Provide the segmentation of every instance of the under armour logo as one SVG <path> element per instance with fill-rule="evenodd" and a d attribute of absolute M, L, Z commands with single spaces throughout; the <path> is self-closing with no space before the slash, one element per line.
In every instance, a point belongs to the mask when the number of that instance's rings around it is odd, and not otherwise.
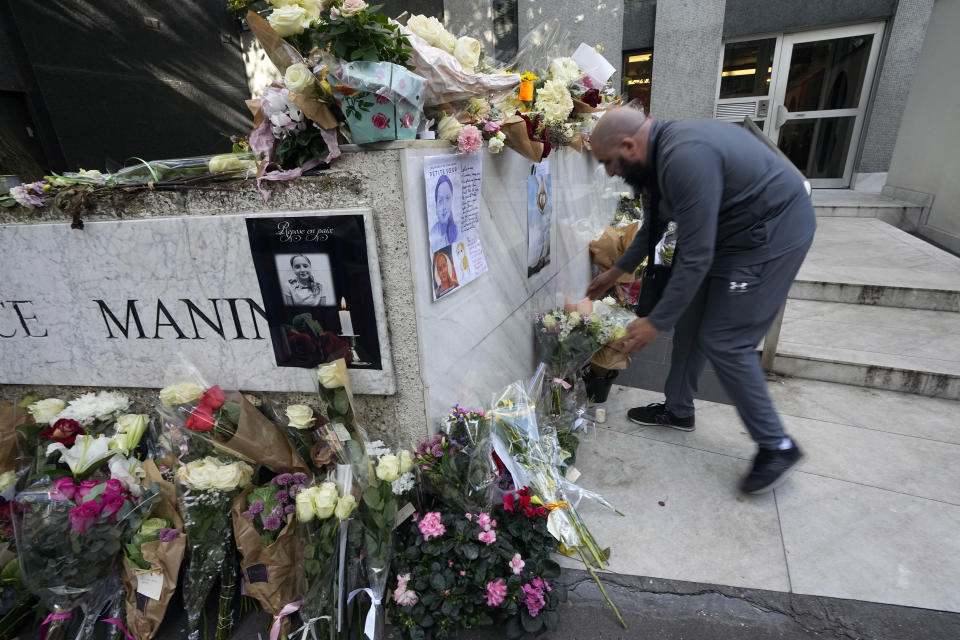
<path fill-rule="evenodd" d="M 747 282 L 739 282 L 730 281 L 729 284 L 729 291 L 746 291 L 748 284 Z"/>

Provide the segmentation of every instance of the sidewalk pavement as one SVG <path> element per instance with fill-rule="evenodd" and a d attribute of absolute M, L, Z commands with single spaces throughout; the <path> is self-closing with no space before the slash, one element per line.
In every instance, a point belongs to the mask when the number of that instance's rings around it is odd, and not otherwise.
<path fill-rule="evenodd" d="M 638 426 L 625 419 L 627 408 L 663 400 L 659 393 L 615 386 L 607 403 L 607 423 L 581 444 L 576 467 L 585 474 L 578 484 L 601 493 L 627 516 L 623 517 L 591 505 L 581 509 L 600 543 L 612 547 L 611 571 L 618 574 L 650 577 L 960 612 L 960 419 L 960 402 L 798 379 L 780 379 L 769 386 L 788 430 L 807 455 L 781 489 L 762 496 L 744 496 L 736 489 L 756 451 L 733 407 L 698 400 L 696 432 L 685 433 L 667 428 Z M 564 561 L 572 569 L 579 563 Z"/>

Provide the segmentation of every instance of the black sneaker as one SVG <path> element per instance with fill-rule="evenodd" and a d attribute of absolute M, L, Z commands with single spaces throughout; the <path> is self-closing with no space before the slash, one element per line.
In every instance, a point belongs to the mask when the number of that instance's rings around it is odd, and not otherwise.
<path fill-rule="evenodd" d="M 676 416 L 667 410 L 664 403 L 656 403 L 641 407 L 632 408 L 628 411 L 627 416 L 630 421 L 641 425 L 664 426 L 687 432 L 692 432 L 695 428 L 695 420 L 694 416 L 682 418 Z"/>
<path fill-rule="evenodd" d="M 744 493 L 753 494 L 760 494 L 771 490 L 780 485 L 787 477 L 789 472 L 803 457 L 801 450 L 794 444 L 791 448 L 784 450 L 775 450 L 760 448 L 754 460 L 752 469 L 742 482 L 741 489 Z"/>

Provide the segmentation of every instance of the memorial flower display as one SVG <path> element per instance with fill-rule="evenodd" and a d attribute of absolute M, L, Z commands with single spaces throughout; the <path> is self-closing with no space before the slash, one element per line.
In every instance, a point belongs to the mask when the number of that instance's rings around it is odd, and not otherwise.
<path fill-rule="evenodd" d="M 453 638 L 460 629 L 503 624 L 508 638 L 555 628 L 558 622 L 557 608 L 566 598 L 564 587 L 553 583 L 561 568 L 549 558 L 557 544 L 547 530 L 547 508 L 533 503 L 528 488 L 515 489 L 504 471 L 502 478 L 490 447 L 489 421 L 480 413 L 455 408 L 442 424 L 444 432 L 418 445 L 416 462 L 423 478 L 421 512 L 398 528 L 399 545 L 393 579 L 393 592 L 389 608 L 391 619 L 404 638 L 422 638 L 430 631 L 434 637 Z M 501 480 L 509 485 L 505 493 L 490 490 Z"/>
<path fill-rule="evenodd" d="M 357 506 L 356 498 L 350 493 L 342 494 L 334 482 L 320 484 L 302 489 L 297 493 L 295 513 L 300 526 L 300 543 L 303 550 L 303 561 L 300 566 L 302 571 L 303 595 L 300 611 L 304 630 L 313 633 L 324 623 L 328 631 L 337 626 L 336 606 L 338 591 L 339 543 L 345 523 L 350 520 Z"/>
<path fill-rule="evenodd" d="M 109 450 L 110 436 L 78 435 L 70 447 L 59 441 L 48 445 L 55 465 L 43 464 L 28 486 L 17 495 L 18 506 L 13 522 L 24 584 L 51 610 L 42 628 L 53 637 L 63 637 L 73 621 L 74 610 L 80 608 L 81 614 L 76 638 L 90 638 L 100 610 L 115 599 L 118 562 L 124 541 L 150 513 L 158 501 L 158 490 L 152 486 L 140 487 L 135 478 L 138 461 Z"/>
<path fill-rule="evenodd" d="M 233 623 L 233 596 L 236 586 L 234 551 L 231 522 L 231 509 L 234 499 L 243 487 L 250 483 L 254 468 L 243 461 L 228 461 L 209 456 L 183 464 L 177 471 L 177 496 L 178 510 L 183 519 L 187 542 L 186 555 L 187 563 L 184 578 L 184 606 L 187 614 L 188 640 L 198 640 L 201 636 L 201 623 L 207 596 L 219 580 L 220 586 L 220 604 L 216 635 L 217 640 L 226 640 L 230 635 Z"/>
<path fill-rule="evenodd" d="M 307 474 L 299 472 L 277 474 L 265 485 L 247 487 L 234 499 L 232 520 L 237 548 L 241 557 L 240 568 L 245 578 L 246 594 L 258 600 L 265 611 L 274 616 L 274 628 L 285 635 L 290 629 L 289 615 L 301 600 L 303 585 L 298 579 L 299 573 L 300 539 L 298 535 L 295 500 L 309 481 Z"/>

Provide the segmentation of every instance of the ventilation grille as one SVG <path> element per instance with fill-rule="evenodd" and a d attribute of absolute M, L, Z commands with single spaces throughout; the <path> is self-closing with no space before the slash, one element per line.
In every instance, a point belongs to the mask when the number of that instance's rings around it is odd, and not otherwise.
<path fill-rule="evenodd" d="M 757 100 L 750 100 L 748 101 L 717 103 L 715 111 L 715 118 L 725 120 L 735 120 L 740 121 L 747 117 L 752 118 L 756 116 Z"/>

